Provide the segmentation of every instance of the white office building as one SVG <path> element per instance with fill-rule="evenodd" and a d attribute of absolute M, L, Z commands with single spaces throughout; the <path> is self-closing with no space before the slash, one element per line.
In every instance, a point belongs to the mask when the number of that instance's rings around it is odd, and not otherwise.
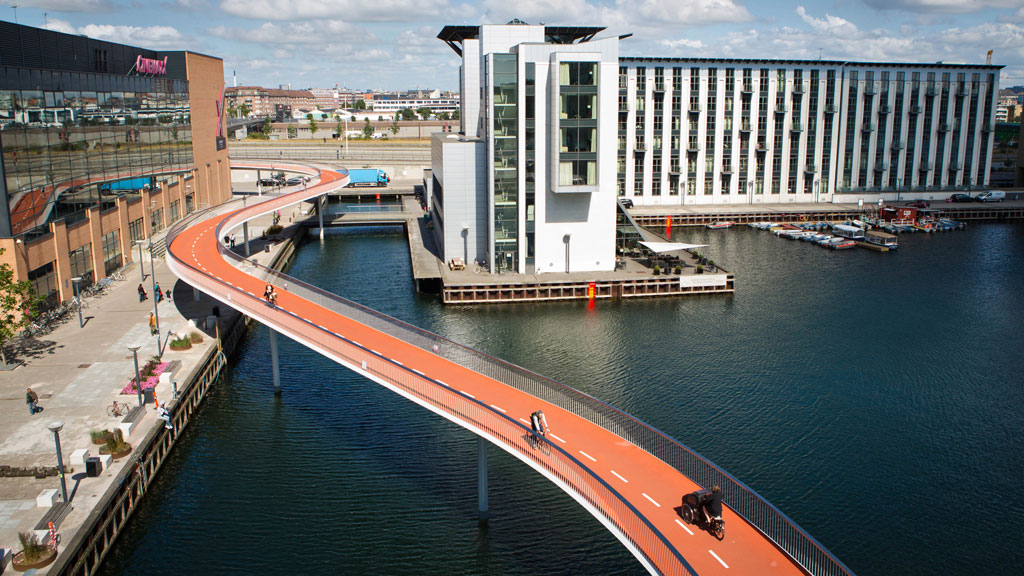
<path fill-rule="evenodd" d="M 986 186 L 989 178 L 999 65 L 889 64 L 855 62 L 709 59 L 622 58 L 620 62 L 618 105 L 618 193 L 639 205 L 737 204 L 828 202 L 946 196 L 954 191 Z"/>
<path fill-rule="evenodd" d="M 432 177 L 426 192 L 445 260 L 486 261 L 491 272 L 539 273 L 614 270 L 617 197 L 631 199 L 635 205 L 766 204 L 875 201 L 880 198 L 935 198 L 988 185 L 1000 66 L 949 64 L 889 64 L 861 62 L 618 57 L 620 37 L 593 39 L 604 28 L 536 26 L 514 21 L 506 25 L 446 26 L 438 36 L 460 55 L 460 134 L 435 134 L 432 143 Z"/>
<path fill-rule="evenodd" d="M 591 40 L 602 28 L 556 27 L 512 23 L 508 25 L 448 26 L 438 35 L 463 57 L 460 73 L 460 135 L 435 134 L 432 143 L 432 184 L 428 192 L 445 260 L 485 261 L 492 272 L 542 273 L 553 272 L 614 270 L 616 202 L 615 130 L 618 68 L 618 38 Z"/>

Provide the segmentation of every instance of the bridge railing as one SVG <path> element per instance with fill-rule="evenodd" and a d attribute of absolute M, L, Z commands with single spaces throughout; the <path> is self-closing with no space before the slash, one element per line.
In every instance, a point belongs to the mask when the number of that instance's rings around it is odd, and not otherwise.
<path fill-rule="evenodd" d="M 293 292 L 312 302 L 425 350 L 438 354 L 451 361 L 558 406 L 590 421 L 620 436 L 670 465 L 702 487 L 718 484 L 723 488 L 725 503 L 757 529 L 811 574 L 829 576 L 853 574 L 841 561 L 794 522 L 753 490 L 709 460 L 644 422 L 589 395 L 540 375 L 386 315 L 271 269 L 247 263 L 249 274 Z M 241 263 L 245 259 L 217 244 L 224 258 Z M 228 218 L 217 227 L 218 238 L 222 230 L 238 225 Z"/>

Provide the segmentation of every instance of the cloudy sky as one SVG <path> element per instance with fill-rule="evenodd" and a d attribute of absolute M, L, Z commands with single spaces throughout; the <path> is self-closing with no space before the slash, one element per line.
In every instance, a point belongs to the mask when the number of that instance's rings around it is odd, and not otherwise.
<path fill-rule="evenodd" d="M 0 17 L 25 24 L 156 49 L 187 49 L 224 58 L 227 81 L 236 70 L 239 84 L 273 86 L 289 82 L 295 88 L 340 86 L 357 89 L 457 89 L 457 56 L 435 36 L 445 24 L 503 23 L 513 18 L 552 25 L 607 26 L 607 34 L 635 34 L 620 45 L 622 56 L 754 57 L 923 62 L 937 61 L 983 63 L 988 49 L 994 50 L 993 63 L 1005 65 L 1000 84 L 1005 87 L 1024 84 L 1024 2 L 1018 0 L 803 0 L 796 2 L 757 0 L 290 0 L 13 0 L 0 10 Z"/>

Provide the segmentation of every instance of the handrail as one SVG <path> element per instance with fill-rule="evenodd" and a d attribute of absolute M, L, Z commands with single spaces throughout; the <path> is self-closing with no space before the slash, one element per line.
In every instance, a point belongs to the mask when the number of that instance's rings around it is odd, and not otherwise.
<path fill-rule="evenodd" d="M 701 486 L 722 485 L 726 504 L 812 575 L 852 575 L 850 569 L 798 525 L 749 487 L 707 459 L 653 427 L 589 395 L 518 366 L 506 362 L 343 298 L 277 271 L 251 263 L 250 274 L 259 278 L 288 284 L 288 291 L 351 319 L 425 350 L 433 352 L 450 361 L 553 404 L 620 436 L 671 466 Z M 246 221 L 242 209 L 227 217 L 217 225 L 216 237 Z M 240 263 L 245 259 L 217 244 L 222 256 Z M 185 227 L 176 225 L 168 234 L 169 242 Z"/>

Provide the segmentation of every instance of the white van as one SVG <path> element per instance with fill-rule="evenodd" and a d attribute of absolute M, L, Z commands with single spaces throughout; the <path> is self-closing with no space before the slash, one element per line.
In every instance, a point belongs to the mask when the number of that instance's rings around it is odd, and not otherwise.
<path fill-rule="evenodd" d="M 976 199 L 981 202 L 997 202 L 1001 201 L 1005 199 L 1005 191 L 1000 191 L 990 190 L 978 195 Z"/>

